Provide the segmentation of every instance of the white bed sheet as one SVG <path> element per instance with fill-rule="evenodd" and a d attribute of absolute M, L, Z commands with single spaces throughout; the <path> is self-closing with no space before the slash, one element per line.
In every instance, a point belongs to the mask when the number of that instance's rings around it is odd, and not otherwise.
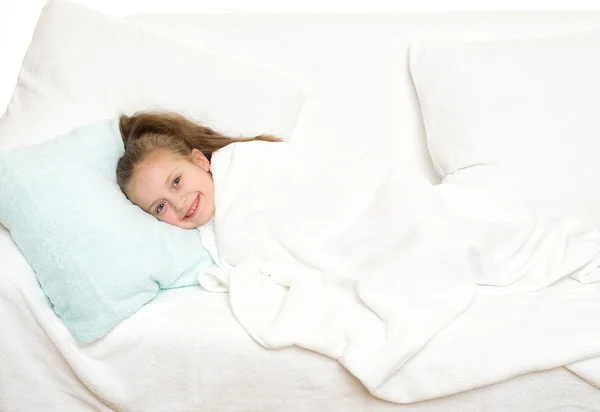
<path fill-rule="evenodd" d="M 66 329 L 47 307 L 41 313 L 34 307 L 43 302 L 43 296 L 30 292 L 35 279 L 20 257 L 8 247 L 9 242 L 5 232 L 0 235 L 0 253 L 12 257 L 9 267 L 29 297 L 23 301 L 17 293 L 7 296 L 4 282 L 0 295 L 3 317 L 0 323 L 0 353 L 11 358 L 3 358 L 0 373 L 0 411 L 185 411 L 200 410 L 208 412 L 286 411 L 291 412 L 324 411 L 365 412 L 438 412 L 442 411 L 471 412 L 544 411 L 595 411 L 600 403 L 600 391 L 563 368 L 525 375 L 505 382 L 452 396 L 410 405 L 391 404 L 374 398 L 338 362 L 298 347 L 272 352 L 256 344 L 236 322 L 230 310 L 227 295 L 204 292 L 199 288 L 187 288 L 165 292 L 101 341 L 86 348 L 77 350 L 77 359 L 73 359 L 69 347 L 72 343 Z M 110 382 L 108 386 L 94 382 Z"/>
<path fill-rule="evenodd" d="M 413 405 L 395 405 L 375 399 L 336 361 L 296 348 L 270 352 L 256 344 L 233 319 L 226 295 L 213 294 L 194 288 L 166 292 L 120 326 L 105 339 L 84 349 L 75 347 L 67 331 L 46 304 L 32 274 L 4 230 L 0 230 L 0 411 L 180 411 L 194 410 L 228 412 L 239 411 L 408 411 L 412 412 L 589 411 L 600 411 L 600 391 L 563 368 L 530 374 L 490 386 L 444 398 Z M 437 181 L 427 157 L 418 109 L 406 64 L 406 47 L 411 39 L 424 36 L 484 37 L 495 33 L 506 37 L 574 29 L 600 28 L 600 12 L 590 13 L 408 14 L 369 16 L 284 16 L 241 14 L 193 15 L 145 15 L 131 18 L 166 34 L 209 50 L 266 66 L 295 77 L 306 85 L 307 98 L 294 138 L 313 145 L 386 145 L 389 155 L 414 168 L 415 172 Z"/>

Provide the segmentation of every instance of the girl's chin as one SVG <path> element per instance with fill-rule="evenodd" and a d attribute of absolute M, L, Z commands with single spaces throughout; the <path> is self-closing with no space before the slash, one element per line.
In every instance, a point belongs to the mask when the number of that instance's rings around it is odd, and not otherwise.
<path fill-rule="evenodd" d="M 191 221 L 183 222 L 185 223 L 181 226 L 187 229 L 192 229 L 201 226 L 201 224 L 200 224 L 194 220 L 189 220 Z"/>
<path fill-rule="evenodd" d="M 191 219 L 188 221 L 183 221 L 181 227 L 188 229 L 192 229 L 197 228 L 204 225 L 204 223 L 200 220 L 202 219 Z"/>

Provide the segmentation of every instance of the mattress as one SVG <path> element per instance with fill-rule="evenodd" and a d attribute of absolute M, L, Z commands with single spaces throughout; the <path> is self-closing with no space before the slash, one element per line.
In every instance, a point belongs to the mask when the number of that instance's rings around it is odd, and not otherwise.
<path fill-rule="evenodd" d="M 456 412 L 563 411 L 600 410 L 600 391 L 564 368 L 533 373 L 456 395 L 411 405 L 390 404 L 372 397 L 338 362 L 296 347 L 272 352 L 256 344 L 233 318 L 226 295 L 211 293 L 195 288 L 166 291 L 100 341 L 86 347 L 78 345 L 52 311 L 29 268 L 4 229 L 0 229 L 0 411 L 189 411 L 194 410 L 228 412 L 255 411 L 377 411 Z M 388 155 L 434 182 L 438 180 L 429 162 L 417 103 L 407 67 L 406 48 L 411 39 L 426 37 L 510 37 L 579 29 L 600 28 L 600 13 L 435 13 L 375 15 L 271 15 L 230 13 L 182 15 L 170 14 L 130 16 L 132 20 L 190 44 L 281 72 L 304 84 L 307 96 L 293 139 L 312 146 L 384 147 Z"/>

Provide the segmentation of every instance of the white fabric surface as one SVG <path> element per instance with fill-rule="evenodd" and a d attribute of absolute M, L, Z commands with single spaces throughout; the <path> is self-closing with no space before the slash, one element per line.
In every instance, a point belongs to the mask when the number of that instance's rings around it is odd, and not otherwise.
<path fill-rule="evenodd" d="M 264 133 L 272 133 L 284 138 L 291 137 L 303 100 L 303 93 L 300 87 L 286 77 L 255 66 L 193 48 L 147 30 L 135 24 L 62 0 L 51 0 L 43 9 L 21 68 L 16 87 L 6 112 L 0 120 L 0 148 L 44 141 L 99 119 L 116 117 L 122 113 L 132 114 L 137 111 L 157 109 L 177 111 L 226 133 L 251 136 Z"/>
<path fill-rule="evenodd" d="M 563 367 L 519 376 L 502 382 L 455 395 L 409 405 L 392 404 L 373 397 L 340 364 L 324 356 L 294 347 L 276 351 L 266 350 L 254 342 L 232 317 L 227 294 L 207 293 L 195 288 L 171 291 L 159 297 L 92 349 L 80 347 L 68 361 L 62 354 L 70 349 L 70 336 L 46 304 L 32 274 L 4 232 L 0 232 L 0 303 L 3 315 L 0 328 L 0 410 L 45 411 L 166 411 L 191 409 L 220 412 L 272 411 L 303 412 L 309 411 L 380 412 L 449 412 L 595 411 L 600 403 L 600 391 Z M 173 38 L 207 50 L 292 75 L 304 84 L 308 94 L 292 140 L 318 146 L 364 147 L 366 135 L 370 146 L 388 148 L 385 153 L 412 172 L 436 181 L 425 148 L 419 112 L 407 66 L 406 52 L 409 42 L 425 37 L 484 38 L 497 35 L 512 37 L 574 29 L 600 27 L 600 13 L 446 13 L 339 16 L 239 14 L 152 14 L 132 17 L 136 21 Z M 106 377 L 110 373 L 108 391 L 97 390 Z M 56 330 L 52 341 L 44 329 Z M 33 300 L 24 300 L 25 294 L 38 298 Z"/>
<path fill-rule="evenodd" d="M 387 156 L 407 166 L 408 170 L 436 182 L 440 179 L 433 169 L 426 145 L 423 121 L 408 64 L 408 47 L 414 41 L 440 38 L 469 40 L 512 39 L 543 36 L 574 31 L 600 29 L 600 12 L 500 12 L 496 13 L 402 13 L 392 14 L 322 15 L 248 14 L 234 13 L 212 14 L 143 14 L 130 18 L 164 35 L 212 52 L 236 57 L 242 61 L 267 67 L 299 80 L 307 94 L 293 139 L 318 147 L 373 147 L 384 148 Z"/>
<path fill-rule="evenodd" d="M 511 182 L 525 200 L 534 207 L 549 207 L 569 213 L 588 213 L 600 219 L 600 192 L 597 188 L 600 177 L 600 170 L 597 166 L 600 104 L 600 84 L 597 79 L 600 68 L 600 31 L 575 31 L 570 33 L 545 37 L 505 41 L 416 41 L 410 49 L 410 65 L 422 111 L 428 146 L 434 165 L 442 178 L 454 174 L 453 181 L 459 181 L 463 173 L 476 173 L 478 165 L 497 165 L 496 172 Z"/>
<path fill-rule="evenodd" d="M 326 357 L 298 348 L 288 348 L 277 351 L 267 350 L 254 342 L 233 317 L 226 294 L 204 292 L 198 287 L 165 292 L 101 341 L 87 348 L 77 348 L 66 330 L 47 305 L 36 284 L 34 275 L 21 256 L 7 246 L 12 242 L 5 231 L 0 233 L 0 248 L 3 257 L 1 273 L 15 276 L 0 276 L 0 307 L 4 316 L 0 326 L 0 410 L 33 412 L 96 411 L 165 411 L 198 409 L 209 412 L 282 411 L 299 412 L 328 410 L 394 412 L 489 412 L 534 410 L 542 405 L 547 410 L 594 410 L 598 403 L 598 390 L 563 368 L 518 377 L 502 383 L 447 397 L 410 405 L 389 404 L 372 396 L 339 364 Z"/>
<path fill-rule="evenodd" d="M 416 179 L 380 156 L 338 152 L 313 154 L 296 146 L 260 142 L 230 145 L 212 156 L 211 164 L 215 185 L 216 212 L 213 224 L 221 263 L 230 270 L 230 299 L 235 316 L 254 339 L 266 347 L 275 349 L 295 345 L 336 358 L 375 395 L 389 401 L 407 403 L 453 394 L 540 369 L 549 369 L 600 354 L 600 318 L 587 315 L 600 309 L 600 282 L 585 286 L 565 277 L 573 276 L 585 283 L 600 263 L 600 231 L 594 226 L 570 217 L 533 216 L 513 202 L 450 184 L 433 186 L 423 178 Z"/>

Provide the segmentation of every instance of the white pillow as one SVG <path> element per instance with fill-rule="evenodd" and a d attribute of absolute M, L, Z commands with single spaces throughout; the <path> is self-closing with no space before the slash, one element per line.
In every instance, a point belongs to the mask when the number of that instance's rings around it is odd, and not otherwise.
<path fill-rule="evenodd" d="M 169 39 L 126 21 L 91 10 L 77 4 L 56 0 L 50 0 L 41 14 L 19 75 L 17 85 L 4 117 L 0 121 L 0 149 L 26 144 L 38 143 L 101 118 L 116 117 L 120 112 L 131 113 L 139 110 L 152 109 L 174 110 L 231 135 L 252 135 L 271 133 L 289 140 L 302 104 L 303 94 L 299 87 L 286 78 L 250 65 L 207 53 Z"/>
<path fill-rule="evenodd" d="M 600 86 L 600 32 L 587 32 L 548 38 L 477 42 L 455 41 L 422 41 L 410 46 L 410 68 L 421 106 L 429 150 L 436 170 L 447 181 L 482 185 L 498 183 L 498 192 L 512 186 L 529 205 L 536 208 L 548 208 L 567 213 L 597 213 L 600 209 Z"/>

